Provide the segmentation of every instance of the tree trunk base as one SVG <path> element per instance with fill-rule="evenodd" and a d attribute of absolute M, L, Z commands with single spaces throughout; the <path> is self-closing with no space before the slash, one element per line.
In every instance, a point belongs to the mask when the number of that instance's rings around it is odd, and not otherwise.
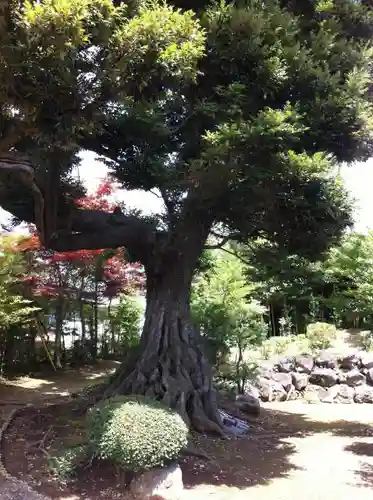
<path fill-rule="evenodd" d="M 140 358 L 136 363 L 134 368 L 125 365 L 120 368 L 105 391 L 103 397 L 107 398 L 119 394 L 137 394 L 158 400 L 179 413 L 190 428 L 202 433 L 217 434 L 224 437 L 226 431 L 218 410 L 215 391 L 212 387 L 210 371 L 202 354 L 193 349 L 188 354 L 184 353 L 182 363 L 176 363 L 166 355 L 163 359 L 159 358 L 152 363 L 150 359 Z"/>

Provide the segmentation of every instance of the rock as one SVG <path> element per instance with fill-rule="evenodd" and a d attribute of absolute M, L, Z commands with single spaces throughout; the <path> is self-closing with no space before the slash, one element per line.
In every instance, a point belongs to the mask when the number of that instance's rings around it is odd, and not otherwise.
<path fill-rule="evenodd" d="M 292 382 L 294 386 L 297 391 L 301 391 L 305 389 L 308 383 L 309 377 L 306 373 L 300 373 L 294 372 L 290 375 L 292 375 Z"/>
<path fill-rule="evenodd" d="M 257 387 L 250 383 L 246 383 L 244 386 L 244 390 L 243 394 L 245 395 L 249 395 L 259 400 L 260 398 L 260 393 Z"/>
<path fill-rule="evenodd" d="M 367 369 L 369 370 L 373 368 L 373 352 L 363 352 L 360 354 L 361 358 L 361 363 L 362 367 Z"/>
<path fill-rule="evenodd" d="M 287 394 L 285 390 L 281 384 L 273 380 L 262 378 L 258 378 L 257 382 L 257 386 L 260 392 L 260 396 L 262 401 L 282 401 L 286 400 Z"/>
<path fill-rule="evenodd" d="M 289 373 L 293 371 L 295 369 L 294 358 L 285 356 L 287 357 L 283 357 L 278 360 L 275 366 L 279 372 L 285 373 Z"/>
<path fill-rule="evenodd" d="M 257 416 L 260 414 L 260 403 L 259 399 L 249 394 L 241 394 L 236 397 L 236 405 L 241 411 L 250 415 Z"/>
<path fill-rule="evenodd" d="M 315 361 L 315 363 L 318 367 L 325 368 L 333 369 L 337 367 L 338 365 L 338 361 L 336 356 L 332 353 L 328 351 L 321 351 L 321 352 L 318 356 Z"/>
<path fill-rule="evenodd" d="M 293 401 L 299 399 L 301 396 L 299 391 L 296 391 L 295 387 L 292 384 L 292 386 L 288 393 L 287 392 L 287 396 L 286 400 L 289 401 Z"/>
<path fill-rule="evenodd" d="M 335 399 L 338 393 L 338 385 L 334 385 L 334 386 L 328 388 L 325 394 L 322 395 L 320 399 L 322 403 L 334 403 L 334 399 Z"/>
<path fill-rule="evenodd" d="M 354 403 L 354 396 L 355 392 L 354 388 L 351 387 L 346 384 L 340 384 L 336 386 L 338 390 L 337 394 L 335 398 L 335 403 L 348 404 Z"/>
<path fill-rule="evenodd" d="M 302 372 L 309 374 L 311 373 L 314 366 L 314 360 L 312 356 L 310 355 L 300 355 L 295 357 L 295 363 L 297 371 Z"/>
<path fill-rule="evenodd" d="M 356 386 L 354 399 L 355 403 L 366 403 L 373 404 L 373 387 L 371 386 L 366 385 L 362 385 L 357 387 Z"/>
<path fill-rule="evenodd" d="M 352 387 L 355 387 L 361 385 L 365 382 L 366 378 L 357 368 L 355 368 L 346 373 L 346 384 Z"/>
<path fill-rule="evenodd" d="M 373 385 L 373 368 L 371 368 L 367 370 L 366 377 L 367 383 Z"/>
<path fill-rule="evenodd" d="M 272 378 L 274 373 L 275 373 L 273 365 L 271 365 L 265 364 L 267 365 L 262 365 L 258 367 L 258 372 L 257 372 L 259 377 L 264 377 L 262 378 L 270 379 Z"/>
<path fill-rule="evenodd" d="M 151 469 L 135 477 L 130 484 L 130 490 L 136 499 L 140 500 L 148 500 L 153 496 L 158 495 L 166 500 L 178 500 L 182 497 L 183 489 L 182 471 L 178 464 L 174 464 L 164 468 Z"/>
<path fill-rule="evenodd" d="M 327 396 L 323 400 L 323 402 L 326 402 L 342 404 L 349 404 L 354 403 L 354 396 L 355 392 L 354 389 L 346 384 L 339 384 L 329 388 L 327 392 Z"/>
<path fill-rule="evenodd" d="M 303 398 L 308 402 L 314 404 L 320 403 L 326 396 L 327 398 L 327 390 L 317 385 L 309 384 L 306 388 L 303 394 Z"/>
<path fill-rule="evenodd" d="M 275 373 L 272 378 L 275 382 L 277 382 L 282 385 L 286 392 L 289 392 L 292 386 L 292 377 L 290 373 Z"/>
<path fill-rule="evenodd" d="M 344 369 L 351 370 L 356 367 L 360 365 L 361 360 L 359 355 L 356 353 L 352 353 L 348 355 L 343 357 L 340 362 L 342 368 Z"/>
<path fill-rule="evenodd" d="M 338 383 L 338 374 L 331 369 L 327 368 L 316 368 L 311 374 L 309 379 L 310 383 L 324 387 L 330 387 Z"/>

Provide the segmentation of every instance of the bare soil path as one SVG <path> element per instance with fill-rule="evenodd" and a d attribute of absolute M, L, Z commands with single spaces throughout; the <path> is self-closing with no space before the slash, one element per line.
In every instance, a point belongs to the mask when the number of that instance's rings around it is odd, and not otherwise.
<path fill-rule="evenodd" d="M 196 459 L 189 459 L 183 465 L 184 478 L 186 487 L 185 499 L 240 500 L 287 500 L 294 496 L 303 500 L 350 500 L 354 494 L 359 500 L 371 499 L 373 494 L 373 405 L 314 405 L 297 402 L 266 404 L 261 417 L 252 421 L 253 429 L 249 437 L 224 441 L 199 436 L 195 438 L 197 446 L 213 458 L 212 463 L 204 463 Z M 6 440 L 4 452 L 7 466 L 17 480 L 0 482 L 0 500 L 98 500 L 128 499 L 126 490 L 111 471 L 101 467 L 87 472 L 71 485 L 62 485 L 47 473 L 43 457 L 26 458 L 27 441 L 45 425 L 47 429 L 53 414 L 34 419 L 31 413 L 18 420 Z M 32 379 L 24 378 L 0 384 L 0 397 L 2 418 L 17 405 L 59 400 L 106 375 L 115 366 L 106 364 L 96 369 L 68 373 L 58 377 Z M 34 491 L 27 489 L 21 479 L 33 487 Z"/>

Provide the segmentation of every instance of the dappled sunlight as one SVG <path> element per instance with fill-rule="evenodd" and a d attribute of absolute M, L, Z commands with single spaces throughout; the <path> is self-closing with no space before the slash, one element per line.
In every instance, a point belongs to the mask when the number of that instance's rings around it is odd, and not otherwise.
<path fill-rule="evenodd" d="M 363 499 L 371 497 L 373 462 L 370 457 L 354 455 L 351 451 L 359 449 L 365 455 L 373 449 L 373 433 L 371 427 L 371 405 L 312 405 L 296 402 L 287 403 L 266 403 L 261 417 L 253 424 L 252 433 L 247 437 L 225 442 L 214 441 L 198 436 L 195 442 L 213 459 L 211 463 L 203 464 L 197 462 L 186 464 L 184 473 L 187 486 L 193 493 L 202 492 L 222 500 L 247 498 L 248 493 L 254 500 L 269 499 L 286 499 L 290 496 L 295 496 L 305 499 L 325 498 L 325 484 L 331 485 L 327 489 L 327 497 L 337 500 L 358 494 Z"/>
<path fill-rule="evenodd" d="M 14 400 L 20 402 L 18 404 L 31 402 L 49 397 L 66 397 L 73 393 L 78 392 L 91 383 L 98 383 L 105 380 L 109 375 L 113 373 L 120 363 L 116 361 L 105 361 L 92 366 L 84 367 L 78 370 L 65 370 L 59 373 L 50 373 L 36 377 L 23 376 L 10 379 L 2 378 L 0 381 L 0 393 L 2 400 Z"/>

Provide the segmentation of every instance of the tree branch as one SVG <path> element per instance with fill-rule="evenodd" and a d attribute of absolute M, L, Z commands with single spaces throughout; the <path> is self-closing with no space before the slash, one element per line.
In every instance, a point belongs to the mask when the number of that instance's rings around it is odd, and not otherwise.
<path fill-rule="evenodd" d="M 227 236 L 223 238 L 221 242 L 214 245 L 205 245 L 205 247 L 203 247 L 207 250 L 220 249 L 222 249 L 225 244 L 229 242 L 231 238 L 228 236 Z"/>
<path fill-rule="evenodd" d="M 20 181 L 30 188 L 32 192 L 34 200 L 35 224 L 39 232 L 41 241 L 44 242 L 45 238 L 45 226 L 44 222 L 45 206 L 43 195 L 35 180 L 34 169 L 30 163 L 25 160 L 23 160 L 11 155 L 2 155 L 0 158 L 0 170 L 6 171 L 12 174 L 18 174 Z"/>
<path fill-rule="evenodd" d="M 248 261 L 243 258 L 238 254 L 236 252 L 229 250 L 226 248 L 221 248 L 221 250 L 231 255 L 236 257 L 239 260 L 246 265 L 251 266 L 252 264 Z"/>
<path fill-rule="evenodd" d="M 65 232 L 61 231 L 53 236 L 50 241 L 48 246 L 57 251 L 72 251 L 84 249 L 89 250 L 107 248 L 125 247 L 134 259 L 145 263 L 152 252 L 156 243 L 157 232 L 155 223 L 150 223 L 132 215 L 115 214 L 94 210 L 81 210 L 74 212 L 71 225 L 71 231 Z"/>

